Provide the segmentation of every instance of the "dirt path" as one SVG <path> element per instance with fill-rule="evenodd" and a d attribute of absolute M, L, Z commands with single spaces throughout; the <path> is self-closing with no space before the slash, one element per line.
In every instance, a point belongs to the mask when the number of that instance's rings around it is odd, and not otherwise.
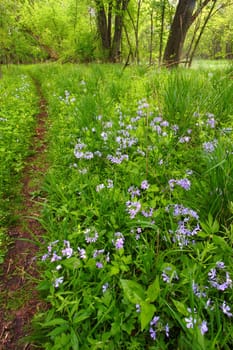
<path fill-rule="evenodd" d="M 36 260 L 35 258 L 38 250 L 38 246 L 35 242 L 40 241 L 43 234 L 43 229 L 36 218 L 40 215 L 41 206 L 40 203 L 43 199 L 40 188 L 43 177 L 47 167 L 46 160 L 46 147 L 45 136 L 46 128 L 45 124 L 47 119 L 46 102 L 41 93 L 40 87 L 36 84 L 40 100 L 40 110 L 37 116 L 37 123 L 31 149 L 33 155 L 27 158 L 25 167 L 23 172 L 21 193 L 22 201 L 20 209 L 16 213 L 19 218 L 15 226 L 9 228 L 8 234 L 12 238 L 13 242 L 6 257 L 5 262 L 1 270 L 0 291 L 0 350 L 20 350 L 39 349 L 31 344 L 22 343 L 23 337 L 30 333 L 30 325 L 32 317 L 36 311 L 43 309 L 45 306 L 39 297 L 35 289 L 37 274 Z"/>

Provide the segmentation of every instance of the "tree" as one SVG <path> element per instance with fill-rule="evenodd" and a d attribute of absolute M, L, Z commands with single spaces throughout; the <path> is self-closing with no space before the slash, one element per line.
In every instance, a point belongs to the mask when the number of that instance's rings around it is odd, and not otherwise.
<path fill-rule="evenodd" d="M 164 54 L 163 60 L 164 64 L 168 67 L 174 67 L 178 66 L 181 60 L 182 51 L 186 36 L 190 27 L 210 1 L 216 2 L 218 0 L 208 0 L 200 1 L 195 11 L 195 8 L 197 4 L 197 0 L 179 0 L 173 20 L 170 31 Z"/>
<path fill-rule="evenodd" d="M 124 16 L 128 6 L 129 0 L 109 0 L 104 4 L 103 0 L 95 0 L 96 5 L 97 19 L 97 26 L 101 41 L 102 48 L 104 57 L 107 61 L 116 62 L 120 61 L 121 52 L 122 30 L 123 32 Z M 114 32 L 112 36 L 112 28 L 113 16 L 114 18 Z"/>

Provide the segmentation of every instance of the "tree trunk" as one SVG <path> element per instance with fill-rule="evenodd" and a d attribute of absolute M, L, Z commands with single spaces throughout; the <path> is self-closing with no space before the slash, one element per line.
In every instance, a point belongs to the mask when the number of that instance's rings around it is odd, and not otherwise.
<path fill-rule="evenodd" d="M 123 25 L 123 20 L 129 1 L 130 0 L 117 0 L 116 3 L 116 8 L 115 23 L 114 34 L 112 42 L 111 57 L 111 61 L 115 63 L 120 61 L 121 53 L 121 44 Z"/>
<path fill-rule="evenodd" d="M 107 19 L 104 6 L 102 0 L 96 0 L 97 12 L 97 25 L 101 40 L 102 47 L 104 55 L 105 58 L 108 59 L 110 55 L 111 43 L 111 33 L 111 29 L 109 25 L 108 26 L 108 22 L 109 20 L 111 25 L 111 3 L 110 3 L 108 11 L 108 21 Z"/>
<path fill-rule="evenodd" d="M 193 21 L 192 15 L 196 4 L 196 0 L 179 0 L 179 1 L 173 21 L 171 27 L 167 43 L 164 54 L 163 60 L 164 64 L 168 67 L 177 67 L 181 59 L 181 56 L 184 43 L 188 30 Z"/>

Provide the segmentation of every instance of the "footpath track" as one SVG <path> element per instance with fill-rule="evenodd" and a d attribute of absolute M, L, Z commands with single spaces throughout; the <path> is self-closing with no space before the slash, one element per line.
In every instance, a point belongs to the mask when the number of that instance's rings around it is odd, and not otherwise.
<path fill-rule="evenodd" d="M 4 263 L 1 269 L 0 294 L 0 350 L 30 350 L 39 348 L 26 342 L 24 338 L 30 334 L 32 317 L 38 311 L 45 308 L 46 306 L 39 296 L 36 290 L 36 282 L 38 275 L 38 271 L 36 261 L 36 257 L 38 249 L 38 242 L 42 241 L 43 230 L 38 219 L 40 215 L 41 205 L 44 199 L 41 189 L 41 184 L 48 165 L 46 159 L 46 142 L 45 138 L 46 130 L 47 111 L 46 102 L 42 94 L 39 84 L 35 81 L 39 97 L 39 112 L 36 117 L 37 122 L 32 141 L 30 156 L 26 159 L 26 163 L 23 170 L 21 195 L 22 201 L 20 207 L 15 214 L 18 218 L 16 223 L 8 229 L 8 234 L 12 241 Z"/>

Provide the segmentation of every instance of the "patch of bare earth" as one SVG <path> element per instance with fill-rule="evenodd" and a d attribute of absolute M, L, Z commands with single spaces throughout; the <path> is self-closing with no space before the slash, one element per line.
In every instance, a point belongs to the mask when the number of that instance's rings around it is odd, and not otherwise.
<path fill-rule="evenodd" d="M 38 92 L 40 96 L 40 110 L 37 116 L 37 123 L 32 142 L 32 155 L 26 159 L 26 164 L 23 171 L 21 196 L 22 202 L 19 209 L 16 214 L 18 218 L 18 222 L 13 226 L 9 228 L 8 235 L 12 238 L 12 243 L 10 247 L 1 271 L 0 282 L 0 350 L 30 350 L 39 348 L 32 344 L 28 344 L 22 339 L 30 333 L 32 317 L 36 312 L 45 308 L 46 306 L 39 296 L 36 290 L 36 280 L 38 276 L 38 271 L 35 258 L 38 250 L 38 244 L 35 243 L 42 240 L 43 230 L 37 219 L 40 215 L 42 198 L 41 193 L 40 186 L 47 168 L 46 159 L 46 145 L 45 138 L 47 113 L 46 108 L 46 103 L 38 86 Z"/>

